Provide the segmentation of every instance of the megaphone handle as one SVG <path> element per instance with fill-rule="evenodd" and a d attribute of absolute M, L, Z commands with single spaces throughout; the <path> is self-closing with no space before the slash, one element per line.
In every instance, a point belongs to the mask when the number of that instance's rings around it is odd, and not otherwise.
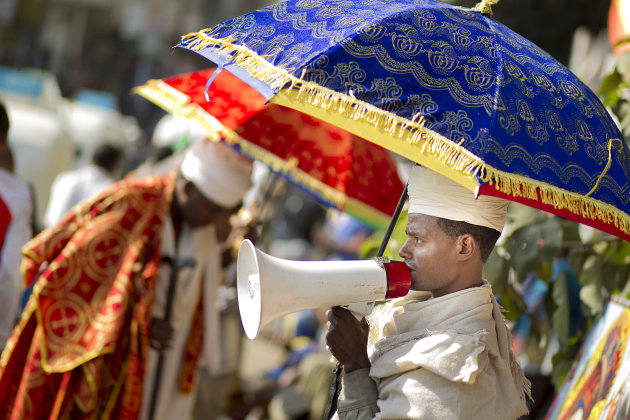
<path fill-rule="evenodd" d="M 359 302 L 343 305 L 342 307 L 350 311 L 354 315 L 356 319 L 360 321 L 363 317 L 368 315 L 371 313 L 374 306 L 374 302 Z"/>

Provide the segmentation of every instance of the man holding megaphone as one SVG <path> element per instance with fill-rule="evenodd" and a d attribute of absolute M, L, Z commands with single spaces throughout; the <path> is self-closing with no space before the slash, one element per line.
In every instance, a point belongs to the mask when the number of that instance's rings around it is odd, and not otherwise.
<path fill-rule="evenodd" d="M 498 198 L 486 196 L 475 197 L 470 191 L 437 173 L 420 166 L 413 166 L 409 181 L 409 215 L 406 229 L 407 239 L 399 252 L 411 272 L 413 289 L 407 296 L 393 300 L 377 308 L 368 319 L 359 320 L 349 311 L 337 306 L 328 311 L 329 326 L 326 338 L 329 349 L 343 367 L 342 384 L 334 418 L 345 419 L 398 418 L 429 419 L 515 419 L 527 413 L 526 396 L 530 396 L 530 385 L 510 349 L 511 337 L 489 284 L 482 277 L 482 268 L 503 228 L 508 202 Z"/>

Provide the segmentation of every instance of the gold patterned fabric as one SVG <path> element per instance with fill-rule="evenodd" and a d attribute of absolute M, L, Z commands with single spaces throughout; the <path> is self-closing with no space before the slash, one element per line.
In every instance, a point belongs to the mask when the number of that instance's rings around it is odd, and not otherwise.
<path fill-rule="evenodd" d="M 377 228 L 386 228 L 404 187 L 397 173 L 396 164 L 387 150 L 353 135 L 343 129 L 287 107 L 264 103 L 265 99 L 248 85 L 228 72 L 216 73 L 212 70 L 202 70 L 157 80 L 151 80 L 134 91 L 170 112 L 196 121 L 207 130 L 210 137 L 223 140 L 235 146 L 244 154 L 263 163 L 295 184 L 305 189 L 326 205 L 333 206 Z M 206 90 L 206 83 L 211 77 L 214 81 Z"/>
<path fill-rule="evenodd" d="M 184 36 L 179 46 L 201 54 L 250 84 L 271 102 L 297 109 L 339 126 L 447 176 L 477 194 L 494 195 L 517 201 L 590 225 L 630 241 L 630 152 L 618 128 L 594 93 L 562 64 L 526 39 L 481 13 L 434 0 L 288 0 L 235 18 L 214 27 Z"/>
<path fill-rule="evenodd" d="M 0 359 L 0 418 L 21 419 L 47 418 L 52 419 L 136 419 L 139 413 L 142 393 L 142 381 L 148 343 L 148 332 L 155 281 L 160 260 L 161 229 L 169 211 L 175 178 L 174 174 L 138 179 L 131 178 L 116 183 L 92 200 L 85 201 L 65 217 L 58 225 L 43 232 L 24 246 L 23 270 L 27 284 L 36 282 L 29 302 Z"/>

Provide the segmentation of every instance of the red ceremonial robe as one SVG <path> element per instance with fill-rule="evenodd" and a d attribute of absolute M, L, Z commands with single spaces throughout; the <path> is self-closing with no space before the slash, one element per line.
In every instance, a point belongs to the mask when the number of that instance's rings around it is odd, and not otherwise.
<path fill-rule="evenodd" d="M 150 310 L 160 258 L 161 233 L 164 220 L 168 217 L 175 179 L 175 174 L 140 179 L 128 178 L 113 185 L 95 198 L 78 205 L 56 226 L 41 233 L 24 246 L 23 270 L 27 284 L 37 280 L 31 297 L 0 359 L 0 419 L 136 419 L 140 412 L 144 369 L 149 340 Z M 191 342 L 198 341 L 198 337 L 191 337 Z M 197 360 L 188 354 L 186 359 Z"/>

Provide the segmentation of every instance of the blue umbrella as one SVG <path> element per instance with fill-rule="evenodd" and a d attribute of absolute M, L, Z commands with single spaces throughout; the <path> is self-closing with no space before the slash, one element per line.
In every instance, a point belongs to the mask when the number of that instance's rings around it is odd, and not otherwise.
<path fill-rule="evenodd" d="M 446 176 L 478 194 L 494 195 L 519 202 L 595 227 L 630 241 L 630 152 L 618 128 L 594 93 L 562 64 L 528 40 L 490 18 L 488 8 L 467 9 L 432 0 L 289 0 L 235 18 L 211 28 L 184 36 L 179 46 L 199 53 L 250 84 L 271 102 L 290 107 L 337 125 Z"/>

